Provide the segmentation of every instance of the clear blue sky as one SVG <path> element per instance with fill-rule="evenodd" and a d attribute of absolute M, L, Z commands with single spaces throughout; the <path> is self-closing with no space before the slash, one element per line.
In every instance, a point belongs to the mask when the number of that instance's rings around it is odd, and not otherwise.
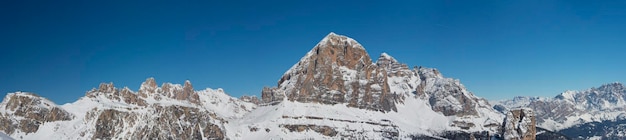
<path fill-rule="evenodd" d="M 243 1 L 131 2 L 114 0 L 110 1 L 0 1 L 0 95 L 20 90 L 35 92 L 60 104 L 74 101 L 102 82 L 113 82 L 118 89 L 127 86 L 136 91 L 146 78 L 155 77 L 159 85 L 163 82 L 181 83 L 189 79 L 196 89 L 213 88 L 224 88 L 226 92 L 236 97 L 243 95 L 259 95 L 263 86 L 275 86 L 279 78 L 320 40 L 331 31 L 357 39 L 375 59 L 384 51 L 410 66 L 415 65 L 438 68 L 445 76 L 459 79 L 471 91 L 477 95 L 489 99 L 506 99 L 517 95 L 530 96 L 553 96 L 567 89 L 584 89 L 615 81 L 626 82 L 626 7 L 626 1 L 620 0 L 595 1 L 555 0 L 433 1 L 393 2 L 381 1 L 372 3 L 324 1 Z"/>

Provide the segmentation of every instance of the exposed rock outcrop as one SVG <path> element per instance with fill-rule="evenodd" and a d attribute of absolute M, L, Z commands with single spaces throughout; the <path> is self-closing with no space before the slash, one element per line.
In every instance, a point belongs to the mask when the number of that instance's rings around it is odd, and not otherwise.
<path fill-rule="evenodd" d="M 261 103 L 261 102 L 257 96 L 247 96 L 243 95 L 245 96 L 241 96 L 239 99 L 243 101 L 252 103 L 258 105 Z"/>
<path fill-rule="evenodd" d="M 147 79 L 146 80 L 146 81 L 142 83 L 138 92 L 138 94 L 142 97 L 146 98 L 148 95 L 149 94 L 153 94 L 157 92 L 158 87 L 155 79 L 151 77 Z"/>
<path fill-rule="evenodd" d="M 291 132 L 299 132 L 312 130 L 313 131 L 326 136 L 333 137 L 337 135 L 338 133 L 335 129 L 335 128 L 327 126 L 308 125 L 283 125 L 280 127 L 282 127 L 290 131 Z"/>
<path fill-rule="evenodd" d="M 34 94 L 30 93 L 20 92 L 15 93 L 11 93 L 7 95 L 1 104 L 2 108 L 0 109 L 2 113 L 0 116 L 0 124 L 4 124 L 0 126 L 0 130 L 10 135 L 17 130 L 21 130 L 21 132 L 30 133 L 36 132 L 39 128 L 39 126 L 45 123 L 57 121 L 62 121 L 69 120 L 74 118 L 74 116 L 63 109 L 59 108 L 56 104 L 44 98 Z"/>
<path fill-rule="evenodd" d="M 121 90 L 114 87 L 113 83 L 101 83 L 99 87 L 99 89 L 91 89 L 93 90 L 87 92 L 86 95 L 87 97 L 92 98 L 103 97 L 114 101 L 118 101 L 130 104 L 141 106 L 145 106 L 147 105 L 146 101 L 136 94 L 131 90 L 129 88 L 125 87 Z"/>
<path fill-rule="evenodd" d="M 99 85 L 98 92 L 107 93 L 111 93 L 115 91 L 115 88 L 112 82 L 108 83 L 102 83 Z"/>
<path fill-rule="evenodd" d="M 227 139 L 226 125 L 230 119 L 240 117 L 257 106 L 229 96 L 221 89 L 209 89 L 194 91 L 193 87 L 188 80 L 184 85 L 165 83 L 162 88 L 157 87 L 154 78 L 148 78 L 142 85 L 137 93 L 126 87 L 118 89 L 111 83 L 104 83 L 86 93 L 84 97 L 75 102 L 59 106 L 50 101 L 35 94 L 19 92 L 8 94 L 0 105 L 0 131 L 14 137 L 29 139 L 38 138 L 59 139 Z M 38 131 L 43 128 L 46 131 Z"/>
<path fill-rule="evenodd" d="M 214 114 L 194 108 L 179 106 L 152 106 L 149 114 L 143 114 L 135 112 L 128 112 L 111 109 L 99 110 L 93 110 L 90 114 L 98 117 L 88 121 L 95 121 L 95 130 L 92 139 L 143 139 L 147 138 L 154 139 L 201 139 L 204 137 L 210 139 L 224 139 L 223 123 L 227 123 L 223 119 L 219 118 Z M 137 130 L 128 132 L 125 130 Z"/>
<path fill-rule="evenodd" d="M 296 64 L 290 70 L 286 72 L 278 82 L 278 88 L 264 88 L 262 97 L 264 102 L 269 103 L 279 101 L 285 98 L 291 101 L 296 101 L 306 103 L 310 102 L 328 104 L 347 103 L 351 107 L 380 111 L 396 111 L 395 103 L 401 101 L 398 97 L 390 92 L 389 86 L 387 83 L 387 72 L 373 63 L 370 57 L 361 44 L 350 38 L 332 33 L 330 33 L 321 41 Z"/>
<path fill-rule="evenodd" d="M 536 140 L 536 121 L 534 113 L 531 109 L 518 109 L 516 110 L 512 110 L 506 114 L 506 117 L 503 126 L 503 130 L 502 135 L 504 139 L 511 140 Z"/>
<path fill-rule="evenodd" d="M 142 83 L 140 88 L 138 92 L 138 95 L 145 98 L 151 97 L 159 101 L 162 97 L 154 94 L 160 93 L 163 96 L 183 101 L 188 101 L 195 104 L 200 104 L 198 93 L 195 92 L 193 86 L 189 80 L 186 80 L 182 86 L 178 84 L 167 83 L 163 83 L 161 87 L 158 87 L 156 82 L 154 78 L 149 78 Z"/>

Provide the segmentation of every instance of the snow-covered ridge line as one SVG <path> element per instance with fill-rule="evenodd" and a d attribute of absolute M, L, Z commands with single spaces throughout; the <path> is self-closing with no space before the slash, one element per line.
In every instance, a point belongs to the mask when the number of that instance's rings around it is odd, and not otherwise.
<path fill-rule="evenodd" d="M 142 85 L 139 91 L 135 92 L 126 87 L 120 89 L 115 87 L 112 83 L 103 83 L 97 88 L 92 89 L 77 101 L 59 106 L 48 100 L 33 93 L 16 92 L 8 94 L 0 105 L 0 124 L 11 124 L 17 128 L 6 129 L 0 126 L 0 130 L 15 138 L 26 139 L 133 139 L 144 138 L 148 133 L 152 133 L 150 138 L 167 138 L 175 135 L 160 135 L 165 131 L 173 132 L 177 131 L 182 132 L 184 128 L 193 128 L 195 132 L 206 131 L 199 139 L 224 138 L 226 131 L 223 127 L 225 123 L 238 119 L 251 110 L 256 108 L 255 104 L 244 102 L 228 95 L 221 88 L 215 89 L 193 90 L 190 82 L 186 80 L 185 85 L 164 83 L 162 87 L 157 87 L 153 78 L 148 78 Z M 159 125 L 174 125 L 181 126 L 180 130 L 159 130 L 151 129 Z M 35 119 L 30 121 L 42 122 L 31 127 L 26 127 L 19 121 L 25 119 Z M 192 134 L 185 129 L 186 133 L 177 133 L 174 138 L 182 138 Z M 170 118 L 174 116 L 179 116 L 175 119 L 160 120 L 167 123 L 154 124 L 154 122 L 164 118 Z M 64 116 L 36 115 L 28 115 L 35 113 L 47 113 L 52 114 L 60 114 Z M 14 111 L 14 104 L 24 105 Z M 37 116 L 44 116 L 44 122 Z M 102 125 L 102 121 L 110 122 Z M 192 124 L 201 126 L 191 127 Z M 26 113 L 24 117 L 17 117 Z M 21 103 L 25 101 L 29 104 Z"/>
<path fill-rule="evenodd" d="M 600 86 L 582 90 L 567 90 L 551 98 L 543 97 L 515 97 L 515 99 L 498 101 L 493 102 L 495 107 L 504 109 L 526 107 L 535 110 L 538 118 L 538 126 L 554 131 L 565 129 L 578 124 L 593 122 L 598 122 L 614 120 L 621 115 L 626 115 L 626 88 L 621 82 L 612 82 Z"/>

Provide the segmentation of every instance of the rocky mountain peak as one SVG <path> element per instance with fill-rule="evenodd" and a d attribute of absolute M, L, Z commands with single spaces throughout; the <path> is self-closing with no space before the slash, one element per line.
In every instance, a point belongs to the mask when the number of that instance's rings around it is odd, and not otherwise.
<path fill-rule="evenodd" d="M 115 92 L 115 88 L 112 82 L 108 83 L 102 83 L 99 85 L 98 92 L 106 93 L 110 93 Z"/>
<path fill-rule="evenodd" d="M 620 92 L 626 91 L 626 89 L 623 84 L 618 82 L 616 82 L 612 83 L 604 84 L 597 88 L 592 88 L 592 90 L 598 90 L 603 91 Z"/>
<path fill-rule="evenodd" d="M 121 89 L 120 92 L 122 94 L 133 94 L 133 92 L 130 88 L 126 87 L 125 87 Z"/>
<path fill-rule="evenodd" d="M 152 93 L 155 93 L 158 87 L 156 82 L 154 78 L 152 77 L 148 78 L 141 84 L 141 85 L 138 92 L 139 92 L 140 96 L 142 94 Z"/>
<path fill-rule="evenodd" d="M 342 35 L 335 34 L 334 32 L 330 32 L 327 36 L 322 39 L 318 44 L 318 46 L 322 47 L 331 46 L 342 45 L 346 45 L 359 49 L 364 49 L 357 41 L 349 37 Z"/>
<path fill-rule="evenodd" d="M 577 93 L 577 91 L 569 90 L 566 91 L 560 94 L 555 97 L 556 99 L 567 100 L 574 101 Z"/>
<path fill-rule="evenodd" d="M 344 66 L 353 69 L 367 65 L 371 64 L 371 58 L 362 46 L 355 40 L 351 38 L 341 35 L 337 35 L 332 32 L 319 42 L 308 54 L 313 54 L 308 57 L 313 57 L 310 61 L 314 61 L 314 66 L 318 66 L 316 64 L 336 64 L 339 66 Z"/>
<path fill-rule="evenodd" d="M 36 132 L 43 123 L 61 120 L 69 120 L 75 117 L 74 116 L 47 99 L 31 93 L 21 92 L 14 93 L 9 93 L 0 104 L 0 124 L 0 130 L 3 130 L 6 134 L 11 134 L 18 130 L 22 132 L 31 133 Z"/>
<path fill-rule="evenodd" d="M 189 90 L 193 91 L 193 87 L 190 81 L 189 80 L 185 80 L 183 87 L 184 90 Z"/>
<path fill-rule="evenodd" d="M 419 68 L 418 74 L 419 73 L 421 77 L 426 78 L 443 78 L 443 75 L 435 68 L 425 68 L 421 67 L 423 68 Z"/>
<path fill-rule="evenodd" d="M 613 83 L 604 84 L 598 87 L 594 87 L 586 90 L 580 91 L 572 90 L 568 90 L 560 94 L 555 97 L 557 99 L 568 100 L 572 101 L 579 100 L 583 98 L 587 98 L 584 96 L 594 96 L 588 98 L 593 98 L 597 96 L 599 97 L 620 96 L 625 96 L 622 94 L 626 93 L 626 89 L 623 84 L 618 82 L 615 82 Z"/>
<path fill-rule="evenodd" d="M 381 62 L 382 61 L 387 61 L 391 63 L 397 63 L 398 61 L 393 57 L 386 53 L 381 53 L 380 57 L 378 59 L 377 63 Z"/>
<path fill-rule="evenodd" d="M 327 104 L 348 103 L 354 107 L 385 111 L 394 110 L 397 98 L 390 94 L 389 87 L 386 81 L 386 72 L 371 62 L 371 58 L 363 47 L 358 42 L 351 38 L 333 33 L 330 33 L 323 39 L 296 64 L 285 73 L 278 83 L 278 87 L 273 89 L 267 88 L 262 91 L 263 102 L 283 101 L 285 94 L 290 101 L 309 102 L 314 102 Z"/>
<path fill-rule="evenodd" d="M 410 71 L 407 65 L 399 62 L 393 57 L 386 53 L 382 53 L 376 62 L 376 65 L 383 69 L 387 72 L 389 76 L 407 76 L 413 72 L 411 71 Z"/>
<path fill-rule="evenodd" d="M 193 103 L 198 103 L 199 99 L 198 99 L 199 97 L 197 93 L 195 92 L 191 83 L 189 80 L 186 80 L 183 86 L 183 90 L 181 94 L 177 94 L 175 97 L 175 99 L 182 100 L 187 100 Z"/>

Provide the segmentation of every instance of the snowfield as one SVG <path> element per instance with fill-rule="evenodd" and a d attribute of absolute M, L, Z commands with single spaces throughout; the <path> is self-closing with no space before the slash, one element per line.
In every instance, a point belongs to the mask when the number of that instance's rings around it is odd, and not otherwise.
<path fill-rule="evenodd" d="M 353 136 L 357 138 L 379 139 L 384 137 L 374 131 L 382 131 L 385 129 L 392 129 L 396 125 L 400 134 L 431 134 L 431 132 L 438 132 L 449 128 L 448 120 L 442 115 L 433 111 L 422 100 L 412 99 L 405 104 L 398 106 L 398 112 L 390 112 L 386 113 L 355 108 L 347 107 L 347 104 L 343 104 L 329 105 L 284 101 L 277 105 L 260 107 L 246 115 L 237 122 L 229 124 L 227 129 L 233 132 L 229 137 L 240 139 L 277 139 L 281 138 L 288 139 L 301 139 L 305 138 L 322 139 L 331 138 L 312 131 L 297 132 L 292 133 L 288 130 L 279 126 L 284 125 L 305 125 L 328 126 L 334 128 L 341 136 Z M 251 132 L 250 128 L 258 128 L 258 131 Z M 386 127 L 380 125 L 388 125 Z"/>

